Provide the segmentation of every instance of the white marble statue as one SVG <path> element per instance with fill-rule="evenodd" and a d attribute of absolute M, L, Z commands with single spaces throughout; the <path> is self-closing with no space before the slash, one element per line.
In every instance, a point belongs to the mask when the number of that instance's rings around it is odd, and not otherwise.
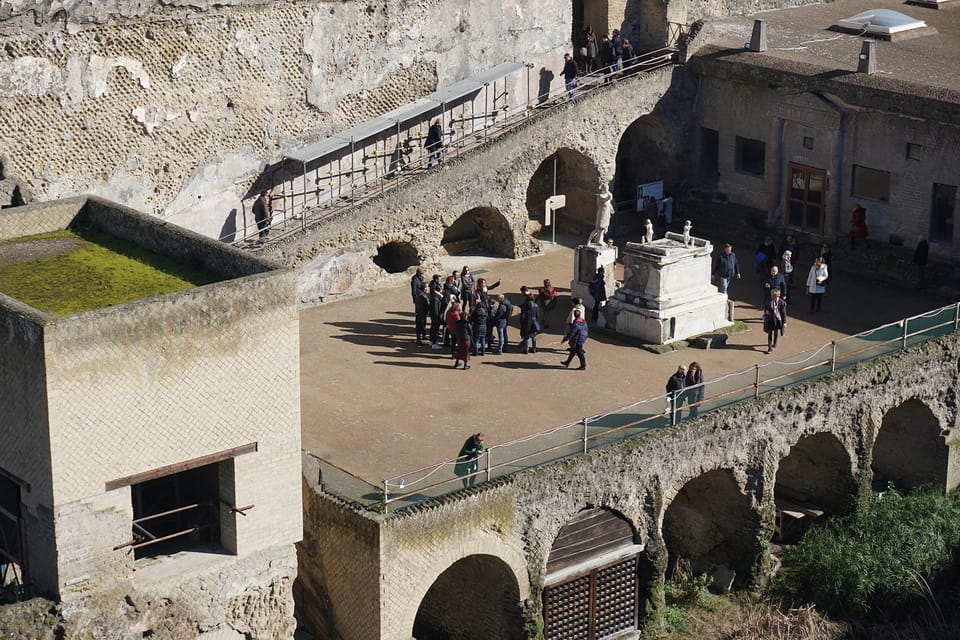
<path fill-rule="evenodd" d="M 588 238 L 587 244 L 604 245 L 604 236 L 606 235 L 614 210 L 612 202 L 612 195 L 605 185 L 596 197 L 597 203 L 596 221 L 595 227 Z"/>
<path fill-rule="evenodd" d="M 652 243 L 654 234 L 653 224 L 648 217 L 645 221 L 645 229 L 644 234 L 642 238 L 642 243 L 645 244 Z"/>
<path fill-rule="evenodd" d="M 693 239 L 691 235 L 692 224 L 690 220 L 686 220 L 683 229 L 683 242 L 684 246 L 693 246 Z"/>

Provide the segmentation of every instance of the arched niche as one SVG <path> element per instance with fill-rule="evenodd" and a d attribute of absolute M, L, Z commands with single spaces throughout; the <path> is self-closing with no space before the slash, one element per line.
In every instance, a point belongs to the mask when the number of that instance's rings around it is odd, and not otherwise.
<path fill-rule="evenodd" d="M 708 572 L 719 564 L 733 569 L 737 575 L 737 583 L 750 576 L 757 551 L 757 535 L 759 528 L 759 517 L 751 507 L 749 498 L 740 489 L 731 470 L 722 469 L 708 472 L 687 482 L 672 501 L 664 516 L 662 534 L 668 553 L 668 576 L 681 560 L 696 574 Z"/>
<path fill-rule="evenodd" d="M 411 243 L 400 241 L 393 241 L 380 246 L 377 253 L 372 259 L 375 264 L 389 273 L 398 273 L 406 271 L 409 267 L 421 264 L 419 253 Z"/>
<path fill-rule="evenodd" d="M 911 399 L 887 412 L 883 419 L 874 445 L 872 466 L 875 488 L 882 489 L 890 481 L 903 490 L 926 484 L 936 484 L 946 488 L 949 450 L 941 433 L 941 426 L 938 419 L 923 402 L 917 399 Z"/>
<path fill-rule="evenodd" d="M 513 233 L 506 219 L 498 209 L 491 207 L 479 207 L 468 210 L 446 229 L 441 240 L 441 245 L 449 255 L 457 255 L 479 251 L 489 254 L 509 258 L 515 257 L 515 242 Z"/>
<path fill-rule="evenodd" d="M 602 508 L 589 508 L 579 512 L 560 531 L 549 554 L 543 592 L 544 640 L 559 640 L 567 638 L 601 638 L 639 630 L 643 603 L 650 599 L 650 582 L 653 569 L 630 522 L 618 514 Z"/>
<path fill-rule="evenodd" d="M 639 117 L 625 130 L 618 145 L 616 160 L 616 171 L 614 181 L 614 196 L 616 201 L 636 200 L 637 188 L 641 184 L 663 180 L 666 190 L 671 185 L 680 183 L 680 177 L 671 158 L 672 153 L 667 149 L 672 143 L 672 137 L 669 125 L 656 113 Z"/>
<path fill-rule="evenodd" d="M 529 181 L 526 194 L 526 206 L 530 223 L 529 227 L 533 233 L 539 232 L 544 221 L 544 210 L 546 199 L 555 193 L 566 195 L 566 207 L 555 212 L 555 221 L 560 231 L 584 236 L 593 229 L 596 218 L 596 196 L 600 187 L 600 172 L 594 161 L 580 152 L 567 148 L 561 148 L 541 162 Z"/>
<path fill-rule="evenodd" d="M 819 517 L 848 513 L 855 507 L 857 489 L 849 454 L 837 437 L 829 432 L 802 436 L 781 461 L 778 467 L 774 492 L 776 507 L 775 534 L 780 541 L 793 542 Z"/>
<path fill-rule="evenodd" d="M 510 566 L 500 558 L 491 555 L 477 554 L 460 559 L 444 571 L 433 583 L 422 600 L 415 619 L 412 636 L 416 640 L 512 640 L 523 636 L 519 586 Z"/>

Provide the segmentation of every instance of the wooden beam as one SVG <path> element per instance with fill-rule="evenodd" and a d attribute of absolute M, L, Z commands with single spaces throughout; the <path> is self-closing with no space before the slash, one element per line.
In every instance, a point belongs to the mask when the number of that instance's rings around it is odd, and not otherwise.
<path fill-rule="evenodd" d="M 105 490 L 109 491 L 137 484 L 219 462 L 249 453 L 256 452 L 258 448 L 258 443 L 254 442 L 218 452 L 144 472 L 105 482 Z"/>

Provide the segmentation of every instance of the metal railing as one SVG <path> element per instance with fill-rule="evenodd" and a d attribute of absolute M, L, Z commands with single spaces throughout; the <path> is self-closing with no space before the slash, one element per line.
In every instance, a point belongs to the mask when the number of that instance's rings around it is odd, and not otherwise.
<path fill-rule="evenodd" d="M 260 230 L 248 220 L 247 212 L 241 212 L 242 227 L 220 240 L 232 240 L 233 245 L 246 247 L 254 251 L 304 231 L 354 208 L 365 201 L 418 179 L 428 172 L 430 164 L 429 152 L 418 144 L 412 149 L 418 157 L 403 160 L 392 153 L 364 155 L 364 159 L 375 159 L 374 166 L 347 167 L 337 172 L 337 186 L 321 187 L 319 178 L 303 175 L 304 185 L 289 188 L 272 200 L 282 204 L 274 209 L 272 222 L 267 228 L 269 233 L 262 244 L 256 243 Z M 469 130 L 453 114 L 445 133 L 448 141 L 442 152 L 444 159 L 455 159 L 526 123 L 532 118 L 555 112 L 570 103 L 569 92 L 560 76 L 560 86 L 546 93 L 528 94 L 526 103 L 517 108 L 500 108 L 482 117 L 472 115 Z M 677 51 L 672 46 L 642 54 L 621 63 L 619 69 L 609 66 L 578 77 L 573 100 L 623 81 L 634 76 L 675 64 Z M 309 188 L 309 182 L 315 182 L 315 188 Z"/>
<path fill-rule="evenodd" d="M 410 504 L 447 494 L 481 481 L 489 481 L 551 462 L 587 453 L 591 449 L 637 437 L 650 431 L 678 425 L 686 419 L 778 390 L 827 376 L 839 370 L 901 350 L 918 343 L 956 331 L 960 322 L 960 302 L 884 325 L 795 354 L 784 360 L 767 362 L 711 380 L 675 393 L 661 395 L 509 442 L 490 446 L 474 461 L 458 457 L 382 480 L 378 500 L 372 494 L 345 496 L 372 506 L 382 505 L 385 510 L 391 504 L 400 502 Z M 475 471 L 469 463 L 475 463 Z"/>

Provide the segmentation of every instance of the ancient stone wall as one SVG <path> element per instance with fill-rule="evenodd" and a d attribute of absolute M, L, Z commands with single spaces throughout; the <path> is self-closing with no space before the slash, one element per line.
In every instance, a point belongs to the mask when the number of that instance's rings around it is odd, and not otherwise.
<path fill-rule="evenodd" d="M 542 0 L 495 2 L 391 1 L 376 5 L 308 0 L 284 2 L 85 2 L 68 4 L 24 1 L 3 3 L 0 25 L 18 24 L 0 38 L 0 156 L 5 156 L 4 171 L 26 183 L 39 200 L 88 191 L 166 217 L 179 224 L 216 238 L 267 165 L 279 160 L 285 151 L 398 107 L 443 86 L 509 60 L 554 65 L 563 44 L 569 37 L 570 5 L 557 7 Z M 35 18 L 39 26 L 24 26 Z"/>
<path fill-rule="evenodd" d="M 951 488 L 957 480 L 955 447 L 957 419 L 956 388 L 960 378 L 960 336 L 953 334 L 829 377 L 724 409 L 638 439 L 597 449 L 582 456 L 525 472 L 389 516 L 366 515 L 367 522 L 380 522 L 381 639 L 407 639 L 424 595 L 441 574 L 462 558 L 493 555 L 510 567 L 528 604 L 527 616 L 538 616 L 547 558 L 560 529 L 585 507 L 605 507 L 625 517 L 638 533 L 648 559 L 662 581 L 668 555 L 667 514 L 681 494 L 688 505 L 705 496 L 714 507 L 710 522 L 685 532 L 690 546 L 706 543 L 711 531 L 721 530 L 728 539 L 724 561 L 737 568 L 740 585 L 759 579 L 773 525 L 773 498 L 780 468 L 784 469 L 783 483 L 806 463 L 782 463 L 799 443 L 829 469 L 810 468 L 808 481 L 833 493 L 823 478 L 849 479 L 846 500 L 855 501 L 867 493 L 872 477 L 873 447 L 886 415 L 902 405 L 922 403 L 946 435 L 936 436 L 939 448 L 950 450 L 946 468 L 937 470 L 937 478 Z M 745 505 L 752 514 L 731 515 L 724 510 Z M 340 557 L 340 551 L 326 547 L 321 553 Z M 650 590 L 656 608 L 657 590 Z M 928 382 L 932 379 L 943 381 L 935 387 Z M 314 606 L 306 599 L 299 606 Z"/>
<path fill-rule="evenodd" d="M 533 117 L 523 129 L 496 139 L 462 159 L 448 161 L 442 169 L 430 173 L 401 189 L 370 200 L 306 233 L 268 247 L 263 254 L 279 263 L 298 267 L 301 283 L 301 301 L 310 302 L 362 286 L 367 287 L 386 276 L 370 262 L 378 247 L 393 241 L 411 244 L 425 264 L 440 257 L 442 234 L 466 212 L 479 208 L 493 210 L 509 229 L 498 252 L 509 257 L 524 257 L 538 250 L 531 233 L 540 229 L 543 202 L 536 203 L 532 212 L 527 206 L 528 189 L 542 163 L 559 150 L 582 159 L 583 164 L 607 184 L 615 179 L 618 152 L 624 131 L 637 119 L 656 110 L 660 104 L 682 99 L 669 93 L 684 94 L 688 87 L 681 68 L 666 68 L 622 81 L 616 88 L 588 93 L 557 113 L 541 118 Z M 667 147 L 680 146 L 674 139 L 685 135 L 685 117 L 680 115 L 659 143 Z M 318 276 L 339 261 L 344 264 L 335 290 Z M 594 210 L 569 214 L 583 216 L 593 222 Z"/>

